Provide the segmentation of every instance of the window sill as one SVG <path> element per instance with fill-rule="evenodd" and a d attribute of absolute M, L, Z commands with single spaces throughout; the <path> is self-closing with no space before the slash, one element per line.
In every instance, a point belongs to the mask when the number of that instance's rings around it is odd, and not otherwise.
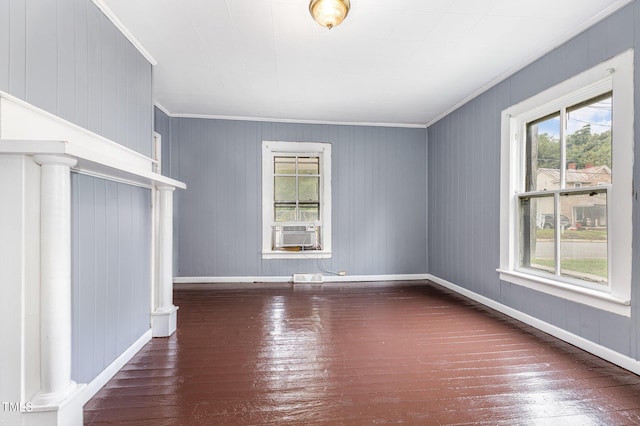
<path fill-rule="evenodd" d="M 537 291 L 610 312 L 629 317 L 631 312 L 630 300 L 624 299 L 605 292 L 577 286 L 546 278 L 511 270 L 497 269 L 500 280 L 532 289 Z"/>
<path fill-rule="evenodd" d="M 331 258 L 332 254 L 331 252 L 323 251 L 262 251 L 262 259 L 268 259 L 266 260 L 275 259 L 318 259 Z"/>

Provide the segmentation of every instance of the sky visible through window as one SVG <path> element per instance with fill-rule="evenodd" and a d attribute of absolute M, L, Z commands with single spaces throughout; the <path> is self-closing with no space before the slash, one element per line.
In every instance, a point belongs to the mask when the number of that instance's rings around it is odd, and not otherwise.
<path fill-rule="evenodd" d="M 571 134 L 582 128 L 587 124 L 591 124 L 591 134 L 599 134 L 605 132 L 611 129 L 612 117 L 611 118 L 612 106 L 612 98 L 607 98 L 579 110 L 572 112 L 567 134 Z M 542 134 L 546 133 L 553 138 L 559 138 L 559 118 L 555 118 L 539 123 L 539 133 Z"/>

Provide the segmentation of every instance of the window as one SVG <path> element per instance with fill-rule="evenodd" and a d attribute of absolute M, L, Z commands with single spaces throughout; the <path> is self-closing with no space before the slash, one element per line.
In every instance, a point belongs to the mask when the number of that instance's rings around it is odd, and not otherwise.
<path fill-rule="evenodd" d="M 580 279 L 576 284 L 601 288 L 609 282 L 608 257 L 607 194 L 611 188 L 612 116 L 612 93 L 608 92 L 575 105 L 564 107 L 548 116 L 525 123 L 524 140 L 524 189 L 518 194 L 519 206 L 519 266 L 562 277 Z M 596 186 L 597 181 L 609 181 L 608 186 Z M 568 188 L 582 188 L 573 192 Z"/>
<path fill-rule="evenodd" d="M 502 123 L 501 218 L 501 264 L 499 270 L 502 280 L 621 314 L 630 315 L 631 249 L 631 186 L 633 147 L 633 54 L 627 52 L 504 111 Z"/>
<path fill-rule="evenodd" d="M 309 257 L 316 258 L 331 257 L 331 145 L 326 143 L 281 142 L 265 141 L 263 145 L 262 179 L 263 195 L 263 258 L 272 259 Z"/>

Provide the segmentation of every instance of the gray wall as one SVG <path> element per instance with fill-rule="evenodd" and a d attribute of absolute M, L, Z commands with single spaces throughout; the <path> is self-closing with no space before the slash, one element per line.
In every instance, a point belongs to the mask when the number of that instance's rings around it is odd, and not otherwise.
<path fill-rule="evenodd" d="M 154 130 L 161 135 L 161 174 L 168 177 L 177 176 L 177 171 L 175 167 L 176 162 L 171 160 L 177 159 L 177 155 L 171 155 L 174 148 L 171 137 L 171 118 L 158 108 L 154 108 Z M 173 242 L 173 274 L 176 275 L 179 268 L 179 236 L 180 206 L 178 200 L 179 194 L 182 190 L 174 191 L 173 218 L 173 233 L 174 237 Z"/>
<path fill-rule="evenodd" d="M 165 176 L 171 176 L 172 165 L 171 158 L 171 143 L 170 122 L 170 118 L 162 111 L 158 108 L 154 108 L 154 131 L 161 135 L 161 174 Z"/>
<path fill-rule="evenodd" d="M 333 258 L 324 260 L 324 266 L 331 271 L 346 270 L 350 275 L 413 274 L 426 273 L 426 130 L 421 129 L 258 122 L 176 118 L 170 118 L 170 175 L 186 183 L 189 190 L 175 193 L 178 213 L 176 238 L 179 252 L 178 268 L 173 274 L 184 277 L 249 276 L 287 276 L 297 272 L 317 272 L 321 270 L 316 260 L 261 260 L 261 144 L 263 140 L 332 142 L 332 193 Z"/>
<path fill-rule="evenodd" d="M 0 89 L 43 109 L 145 155 L 151 155 L 152 117 L 151 66 L 90 0 L 0 0 Z M 73 239 L 72 244 L 73 278 L 73 380 L 89 382 L 149 328 L 149 238 L 150 220 L 148 191 L 85 176 L 74 175 L 72 181 Z"/>
<path fill-rule="evenodd" d="M 113 25 L 90 0 L 0 0 L 0 89 L 43 109 L 125 146 L 147 155 L 151 154 L 152 111 L 151 65 Z"/>
<path fill-rule="evenodd" d="M 631 319 L 613 314 L 500 281 L 496 269 L 499 265 L 500 120 L 502 110 L 634 46 L 640 49 L 640 5 L 635 1 L 612 16 L 559 47 L 437 122 L 428 128 L 429 258 L 430 273 L 434 275 L 629 356 L 638 359 L 638 330 L 639 274 L 640 212 L 638 208 L 638 201 L 634 199 L 634 265 L 632 298 L 633 306 Z M 640 109 L 639 65 L 636 59 L 636 111 Z M 634 179 L 640 178 L 640 149 L 636 143 Z M 639 135 L 640 125 L 636 120 L 635 134 Z"/>
<path fill-rule="evenodd" d="M 150 328 L 150 291 L 151 229 L 148 218 L 151 214 L 150 190 L 74 173 L 72 177 L 72 275 L 72 298 L 74 302 L 72 310 L 72 379 L 82 383 L 92 380 Z"/>

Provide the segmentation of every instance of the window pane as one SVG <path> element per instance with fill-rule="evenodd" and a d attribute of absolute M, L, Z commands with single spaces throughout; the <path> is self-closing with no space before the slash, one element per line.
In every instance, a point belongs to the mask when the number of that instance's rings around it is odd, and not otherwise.
<path fill-rule="evenodd" d="M 296 177 L 289 177 L 275 176 L 274 179 L 274 195 L 275 201 L 296 201 Z"/>
<path fill-rule="evenodd" d="M 320 177 L 299 177 L 299 201 L 319 201 L 319 185 Z"/>
<path fill-rule="evenodd" d="M 533 197 L 520 199 L 520 266 L 536 269 L 553 274 L 555 273 L 555 258 L 554 227 L 555 222 L 554 209 L 554 196 L 549 196 Z"/>
<path fill-rule="evenodd" d="M 583 186 L 595 186 L 599 184 L 611 184 L 612 150 L 612 94 L 606 95 L 593 99 L 567 109 L 567 130 L 566 147 L 567 173 L 566 177 L 567 187 L 576 187 L 572 184 L 579 183 Z"/>
<path fill-rule="evenodd" d="M 295 169 L 295 157 L 274 157 L 274 170 L 275 174 L 295 174 L 296 170 Z"/>
<path fill-rule="evenodd" d="M 527 124 L 526 162 L 527 168 L 525 179 L 525 191 L 560 189 L 560 114 L 557 113 Z"/>
<path fill-rule="evenodd" d="M 608 283 L 608 253 L 607 248 L 608 240 L 607 217 L 607 200 L 605 191 L 593 191 L 589 193 L 569 194 L 562 194 L 560 201 L 560 210 L 570 224 L 561 236 L 560 253 L 561 275 L 604 284 Z"/>
<path fill-rule="evenodd" d="M 296 221 L 296 209 L 295 205 L 290 205 L 276 204 L 275 206 L 274 217 L 276 222 L 291 222 Z"/>
<path fill-rule="evenodd" d="M 302 157 L 298 159 L 298 173 L 302 175 L 303 174 L 310 174 L 319 175 L 319 157 Z"/>
<path fill-rule="evenodd" d="M 300 218 L 301 221 L 317 221 L 320 219 L 319 214 L 319 204 L 304 204 L 299 206 Z"/>

